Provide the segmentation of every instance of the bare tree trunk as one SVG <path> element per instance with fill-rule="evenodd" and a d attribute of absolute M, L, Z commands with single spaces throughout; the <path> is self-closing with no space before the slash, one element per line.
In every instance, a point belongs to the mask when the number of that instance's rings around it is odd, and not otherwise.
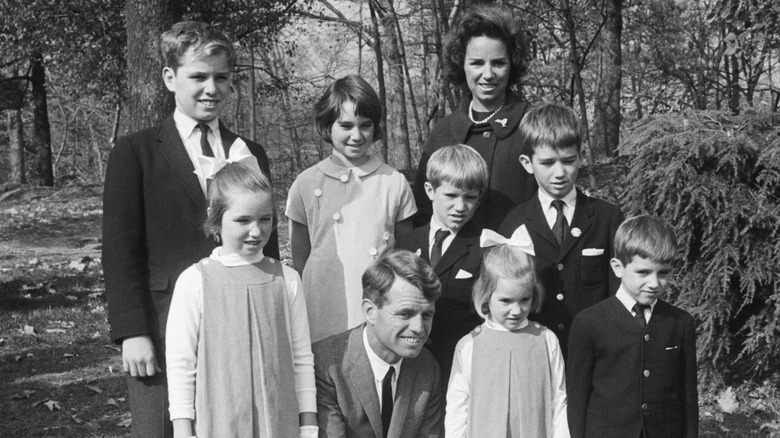
<path fill-rule="evenodd" d="M 125 5 L 125 18 L 127 37 L 126 53 L 127 71 L 126 132 L 134 132 L 150 126 L 157 125 L 173 111 L 175 105 L 161 78 L 163 64 L 160 51 L 159 38 L 162 32 L 169 29 L 173 23 L 181 19 L 183 11 L 181 0 L 126 0 Z"/>
<path fill-rule="evenodd" d="M 369 0 L 369 5 L 374 41 L 374 49 L 377 66 L 377 77 L 379 92 L 379 96 L 383 109 L 383 114 L 380 123 L 382 133 L 380 149 L 380 156 L 384 162 L 388 162 L 388 144 L 387 121 L 387 106 L 386 91 L 381 43 L 380 33 L 375 4 L 375 0 Z"/>
<path fill-rule="evenodd" d="M 406 54 L 406 50 L 398 17 L 393 4 L 392 0 L 388 1 L 390 7 L 391 15 L 395 24 L 398 40 L 400 58 L 403 64 L 403 69 L 408 87 L 411 106 L 416 128 L 417 136 L 417 144 L 416 151 L 421 151 L 423 141 L 422 130 L 415 97 L 414 89 L 410 73 Z M 408 157 L 409 163 L 405 170 L 411 170 L 411 148 L 408 142 Z M 407 132 L 407 140 L 408 138 L 408 130 Z"/>
<path fill-rule="evenodd" d="M 32 92 L 33 120 L 33 134 L 32 143 L 37 153 L 38 184 L 42 186 L 54 186 L 54 174 L 52 162 L 52 155 L 50 125 L 48 116 L 46 82 L 45 70 L 43 64 L 43 59 L 42 54 L 38 52 L 32 55 L 32 70 L 31 74 Z"/>
<path fill-rule="evenodd" d="M 385 57 L 388 63 L 386 78 L 390 92 L 387 96 L 388 140 L 388 163 L 399 170 L 409 170 L 411 166 L 411 160 L 409 136 L 407 119 L 406 98 L 402 63 L 398 38 L 395 31 L 395 23 L 390 3 L 393 0 L 377 0 L 377 14 L 380 19 Z"/>
<path fill-rule="evenodd" d="M 576 31 L 570 5 L 568 0 L 562 0 L 562 12 L 564 16 L 566 28 L 569 38 L 570 49 L 569 52 L 569 60 L 572 67 L 572 79 L 578 100 L 582 130 L 585 156 L 588 164 L 592 171 L 594 163 L 590 143 L 590 136 L 587 107 L 581 73 L 583 66 L 579 56 L 576 35 Z M 594 171 L 588 172 L 590 189 L 595 190 L 597 187 Z"/>
<path fill-rule="evenodd" d="M 621 72 L 622 59 L 621 50 L 622 18 L 622 0 L 605 0 L 604 8 L 605 24 L 602 34 L 603 38 L 600 53 L 600 63 L 601 67 L 595 95 L 593 136 L 591 142 L 594 154 L 601 157 L 612 156 L 616 153 L 620 137 L 621 112 L 620 105 L 620 98 L 622 77 Z"/>
<path fill-rule="evenodd" d="M 256 142 L 256 93 L 255 70 L 255 59 L 254 46 L 249 46 L 250 61 L 249 82 L 249 101 L 250 105 L 249 130 L 249 139 Z"/>
<path fill-rule="evenodd" d="M 8 125 L 8 134 L 10 146 L 10 163 L 11 171 L 10 182 L 14 184 L 26 184 L 25 169 L 25 164 L 23 126 L 21 113 L 21 109 L 13 109 L 8 111 L 7 115 Z"/>

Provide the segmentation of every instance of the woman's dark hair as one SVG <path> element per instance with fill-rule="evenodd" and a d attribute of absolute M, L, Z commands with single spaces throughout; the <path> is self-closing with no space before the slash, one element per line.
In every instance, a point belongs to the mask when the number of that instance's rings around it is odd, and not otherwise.
<path fill-rule="evenodd" d="M 382 108 L 380 100 L 375 91 L 367 81 L 358 75 L 348 75 L 333 82 L 315 104 L 314 111 L 314 118 L 316 129 L 325 142 L 332 143 L 331 134 L 331 127 L 339 119 L 343 107 L 346 102 L 353 102 L 355 109 L 355 115 L 367 117 L 374 123 L 374 133 L 372 141 L 378 140 L 382 133 L 380 126 Z"/>
<path fill-rule="evenodd" d="M 448 34 L 444 55 L 444 62 L 448 78 L 453 83 L 462 87 L 466 82 L 464 67 L 465 55 L 468 42 L 474 37 L 484 36 L 502 41 L 506 46 L 510 62 L 510 71 L 508 81 L 508 88 L 518 83 L 527 70 L 528 64 L 528 50 L 524 32 L 518 20 L 514 19 L 511 8 L 493 4 L 483 4 L 470 7 Z"/>

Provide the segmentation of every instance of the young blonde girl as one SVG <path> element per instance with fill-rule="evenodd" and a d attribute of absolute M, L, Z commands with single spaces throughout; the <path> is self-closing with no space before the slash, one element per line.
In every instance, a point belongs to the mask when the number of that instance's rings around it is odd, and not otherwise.
<path fill-rule="evenodd" d="M 255 437 L 316 437 L 316 396 L 311 349 L 305 303 L 298 273 L 271 258 L 263 256 L 262 249 L 275 226 L 271 184 L 259 169 L 254 157 L 245 157 L 238 163 L 215 159 L 207 166 L 217 173 L 209 182 L 208 199 L 208 216 L 203 229 L 223 245 L 214 249 L 211 255 L 185 270 L 176 282 L 166 332 L 167 350 L 166 354 L 171 418 L 173 422 L 175 438 L 196 436 L 205 437 L 228 436 Z"/>
<path fill-rule="evenodd" d="M 363 323 L 361 277 L 365 269 L 387 249 L 394 247 L 394 236 L 411 229 L 411 216 L 417 211 L 411 190 L 404 176 L 368 152 L 372 143 L 380 137 L 381 102 L 372 87 L 360 76 L 350 75 L 334 81 L 315 105 L 315 124 L 323 140 L 333 146 L 332 155 L 299 175 L 289 191 L 286 214 L 290 221 L 290 236 L 293 264 L 302 276 L 308 305 L 312 343 Z"/>
<path fill-rule="evenodd" d="M 556 335 L 539 324 L 527 320 L 528 315 L 539 310 L 543 294 L 536 275 L 532 243 L 525 226 L 521 226 L 509 240 L 490 230 L 484 230 L 480 240 L 484 255 L 480 276 L 474 287 L 473 300 L 477 311 L 486 321 L 460 340 L 456 347 L 448 390 L 445 421 L 446 437 L 531 437 L 536 438 L 551 437 L 560 438 L 569 437 L 566 415 L 566 399 L 563 358 Z"/>

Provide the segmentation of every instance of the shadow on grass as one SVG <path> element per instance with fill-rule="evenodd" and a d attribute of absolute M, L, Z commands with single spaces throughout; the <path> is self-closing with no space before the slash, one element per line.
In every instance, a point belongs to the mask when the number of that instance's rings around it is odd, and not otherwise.
<path fill-rule="evenodd" d="M 46 437 L 50 436 L 73 437 L 123 437 L 129 435 L 129 429 L 119 424 L 128 417 L 126 387 L 118 352 L 99 344 L 97 340 L 80 345 L 76 342 L 60 346 L 42 345 L 31 347 L 17 353 L 0 355 L 0 373 L 3 377 L 0 387 L 0 437 Z"/>
<path fill-rule="evenodd" d="M 25 312 L 40 309 L 59 307 L 67 308 L 80 306 L 89 296 L 102 290 L 102 281 L 98 272 L 92 271 L 68 273 L 58 269 L 55 275 L 51 270 L 44 273 L 34 273 L 18 277 L 10 281 L 0 283 L 0 311 L 17 312 Z"/>

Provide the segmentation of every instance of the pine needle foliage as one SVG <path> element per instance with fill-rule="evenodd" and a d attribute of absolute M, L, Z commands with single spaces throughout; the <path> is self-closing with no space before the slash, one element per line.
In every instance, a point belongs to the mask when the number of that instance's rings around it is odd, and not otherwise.
<path fill-rule="evenodd" d="M 726 380 L 758 377 L 780 366 L 780 192 L 780 114 L 750 112 L 734 115 L 718 112 L 690 112 L 649 118 L 637 124 L 621 148 L 623 153 L 633 154 L 626 185 L 619 200 L 627 215 L 649 213 L 663 217 L 675 226 L 683 252 L 668 299 L 693 314 L 697 321 L 700 374 L 708 385 L 716 385 Z"/>

